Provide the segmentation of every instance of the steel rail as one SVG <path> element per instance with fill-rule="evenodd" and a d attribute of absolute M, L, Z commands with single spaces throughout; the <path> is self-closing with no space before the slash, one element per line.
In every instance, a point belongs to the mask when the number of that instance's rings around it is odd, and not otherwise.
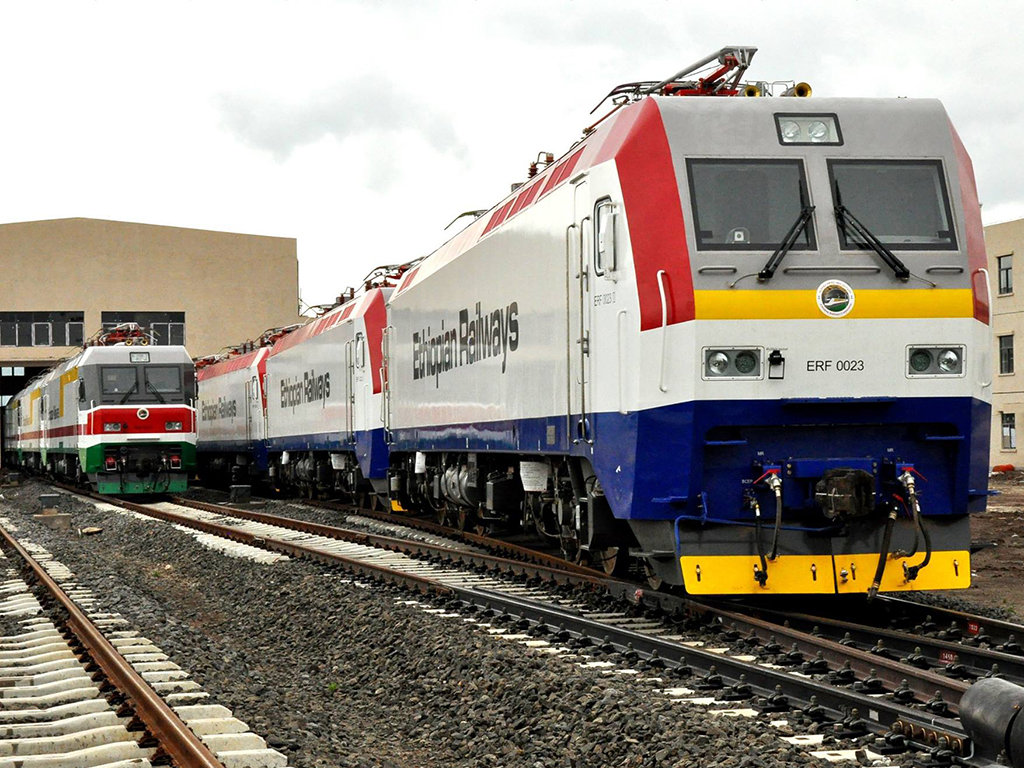
<path fill-rule="evenodd" d="M 46 571 L 7 530 L 0 526 L 0 534 L 4 548 L 17 554 L 36 582 L 60 607 L 66 615 L 66 623 L 87 653 L 113 686 L 129 700 L 136 716 L 178 768 L 224 768 L 223 764 L 201 740 L 102 634 L 96 626 Z"/>
<path fill-rule="evenodd" d="M 991 671 L 993 664 L 998 664 L 1000 675 L 1019 683 L 1024 683 L 1024 657 L 990 648 L 979 647 L 945 639 L 814 615 L 758 608 L 744 605 L 744 609 L 777 625 L 784 621 L 805 632 L 825 628 L 831 637 L 841 637 L 847 632 L 858 647 L 872 647 L 877 640 L 883 640 L 886 649 L 894 653 L 909 654 L 920 648 L 934 667 L 942 668 L 948 662 L 959 662 L 980 677 Z M 873 653 L 872 658 L 881 658 Z"/>
<path fill-rule="evenodd" d="M 172 497 L 172 503 L 226 516 L 244 519 L 334 539 L 372 546 L 398 552 L 445 558 L 471 565 L 493 567 L 502 570 L 522 573 L 528 576 L 549 578 L 562 583 L 604 586 L 609 580 L 607 576 L 577 571 L 569 571 L 559 566 L 570 564 L 560 561 L 558 567 L 543 565 L 482 553 L 454 549 L 440 545 L 378 534 L 362 532 L 277 515 L 176 497 Z"/>
<path fill-rule="evenodd" d="M 843 645 L 833 640 L 783 625 L 776 621 L 766 620 L 724 609 L 718 606 L 694 603 L 691 611 L 704 611 L 720 619 L 727 628 L 741 629 L 763 642 L 774 636 L 778 642 L 794 645 L 803 655 L 812 657 L 820 652 L 825 660 L 837 666 L 849 661 L 852 670 L 861 678 L 867 677 L 873 670 L 876 677 L 895 689 L 904 680 L 918 693 L 926 697 L 939 691 L 952 709 L 956 710 L 960 698 L 970 685 L 966 682 L 953 678 L 947 677 L 853 647 Z"/>
<path fill-rule="evenodd" d="M 397 523 L 426 532 L 432 533 L 505 553 L 515 558 L 558 569 L 601 578 L 608 578 L 607 574 L 592 568 L 574 563 L 559 557 L 525 547 L 493 537 L 460 530 L 412 516 L 378 511 L 339 502 L 302 500 L 303 504 L 324 509 L 330 509 L 371 518 L 383 522 Z"/>
<path fill-rule="evenodd" d="M 1009 635 L 1015 635 L 1018 642 L 1024 645 L 1024 624 L 972 614 L 965 612 L 921 603 L 905 598 L 888 595 L 879 595 L 876 602 L 887 608 L 898 617 L 899 612 L 912 616 L 917 616 L 921 622 L 929 615 L 940 624 L 957 622 L 963 626 L 965 638 L 972 635 L 971 625 L 982 626 L 997 644 L 1009 639 Z"/>

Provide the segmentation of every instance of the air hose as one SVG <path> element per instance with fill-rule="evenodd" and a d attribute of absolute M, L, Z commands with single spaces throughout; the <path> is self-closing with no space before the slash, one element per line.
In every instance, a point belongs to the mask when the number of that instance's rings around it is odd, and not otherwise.
<path fill-rule="evenodd" d="M 776 500 L 776 509 L 775 524 L 772 542 L 772 546 L 770 552 L 767 556 L 767 560 L 774 561 L 778 556 L 778 549 L 779 539 L 782 523 L 783 502 L 782 497 L 782 483 L 777 474 L 771 474 L 767 481 L 769 486 L 773 489 Z"/>
<path fill-rule="evenodd" d="M 868 591 L 867 596 L 868 601 L 873 600 L 879 591 L 881 580 L 883 575 L 898 511 L 896 506 L 892 504 L 887 520 L 875 573 L 872 583 Z"/>
<path fill-rule="evenodd" d="M 756 499 L 752 496 L 748 499 L 755 512 L 755 538 L 757 550 L 760 561 L 760 570 L 755 570 L 754 576 L 759 585 L 763 588 L 766 584 L 768 576 L 768 567 L 761 536 L 762 531 L 761 520 L 761 509 Z"/>
<path fill-rule="evenodd" d="M 923 523 L 920 516 L 920 506 L 917 498 L 915 482 L 912 474 L 908 470 L 900 478 L 907 490 L 908 498 L 914 517 L 916 528 L 924 539 L 925 549 L 924 559 L 918 565 L 910 566 L 904 565 L 905 578 L 908 582 L 915 580 L 920 571 L 929 564 L 932 551 L 930 536 Z"/>

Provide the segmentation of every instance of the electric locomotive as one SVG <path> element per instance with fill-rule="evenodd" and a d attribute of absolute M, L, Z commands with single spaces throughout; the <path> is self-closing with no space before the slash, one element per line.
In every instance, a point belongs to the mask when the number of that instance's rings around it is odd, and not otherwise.
<path fill-rule="evenodd" d="M 194 364 L 183 346 L 152 346 L 150 336 L 133 322 L 96 334 L 80 352 L 32 380 L 8 403 L 3 415 L 5 462 L 93 486 L 99 493 L 117 495 L 180 492 L 186 490 L 188 476 L 195 464 Z"/>
<path fill-rule="evenodd" d="M 810 86 L 743 81 L 756 48 L 725 48 L 665 80 L 625 84 L 611 91 L 613 107 L 574 147 L 405 274 L 389 301 L 385 339 L 384 432 L 390 452 L 389 497 L 394 508 L 425 510 L 487 528 L 521 526 L 561 545 L 565 553 L 609 570 L 641 567 L 652 584 L 680 585 L 695 594 L 810 594 L 965 588 L 970 584 L 969 514 L 985 509 L 991 390 L 988 283 L 980 212 L 970 160 L 941 103 L 934 99 L 810 98 Z"/>
<path fill-rule="evenodd" d="M 283 491 L 295 491 L 311 497 L 338 494 L 387 497 L 388 448 L 384 440 L 381 397 L 384 375 L 381 342 L 387 320 L 386 303 L 398 274 L 387 267 L 368 277 L 359 296 L 351 293 L 336 307 L 302 325 L 271 331 L 223 359 L 199 362 L 199 419 L 198 444 L 203 475 L 215 479 L 227 476 L 234 482 L 256 480 Z"/>

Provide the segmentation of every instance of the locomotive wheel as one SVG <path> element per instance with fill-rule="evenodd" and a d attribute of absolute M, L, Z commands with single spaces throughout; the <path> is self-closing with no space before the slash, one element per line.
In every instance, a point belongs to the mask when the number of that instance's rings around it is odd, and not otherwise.
<path fill-rule="evenodd" d="M 624 565 L 625 557 L 620 558 L 620 547 L 608 547 L 600 550 L 591 550 L 589 556 L 591 567 L 604 572 L 608 575 L 612 575 L 617 571 L 621 560 Z"/>

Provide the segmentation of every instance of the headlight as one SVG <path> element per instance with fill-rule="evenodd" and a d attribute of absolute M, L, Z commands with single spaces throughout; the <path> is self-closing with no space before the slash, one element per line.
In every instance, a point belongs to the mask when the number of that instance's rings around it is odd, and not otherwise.
<path fill-rule="evenodd" d="M 182 431 L 182 421 L 169 421 L 165 423 L 165 430 L 170 431 Z"/>
<path fill-rule="evenodd" d="M 824 122 L 816 121 L 809 124 L 807 130 L 808 137 L 811 142 L 817 143 L 826 142 L 829 138 L 829 130 L 827 125 Z"/>
<path fill-rule="evenodd" d="M 122 432 L 122 423 L 105 423 L 103 427 L 104 432 Z"/>
<path fill-rule="evenodd" d="M 907 375 L 911 377 L 930 377 L 961 376 L 964 372 L 964 347 L 960 346 L 931 346 L 929 347 L 909 347 L 907 360 L 908 366 Z"/>
<path fill-rule="evenodd" d="M 718 375 L 724 375 L 728 370 L 730 359 L 724 352 L 716 352 L 708 355 L 708 367 L 711 373 Z"/>
<path fill-rule="evenodd" d="M 912 369 L 917 372 L 926 372 L 932 363 L 932 358 L 931 354 L 928 350 L 918 349 L 913 351 L 910 357 L 910 364 Z"/>
<path fill-rule="evenodd" d="M 776 113 L 775 118 L 778 139 L 781 145 L 809 145 L 814 144 L 839 145 L 843 144 L 842 131 L 836 115 L 832 114 L 794 113 Z"/>
<path fill-rule="evenodd" d="M 945 349 L 940 352 L 937 359 L 938 365 L 941 370 L 948 373 L 957 372 L 960 366 L 960 359 L 958 354 L 952 349 Z"/>
<path fill-rule="evenodd" d="M 787 142 L 794 142 L 799 140 L 801 131 L 800 125 L 798 123 L 787 120 L 780 123 L 780 130 L 783 140 Z"/>
<path fill-rule="evenodd" d="M 704 366 L 703 379 L 753 379 L 760 378 L 762 371 L 762 350 L 747 348 L 727 348 L 725 349 L 707 349 L 703 351 Z"/>

